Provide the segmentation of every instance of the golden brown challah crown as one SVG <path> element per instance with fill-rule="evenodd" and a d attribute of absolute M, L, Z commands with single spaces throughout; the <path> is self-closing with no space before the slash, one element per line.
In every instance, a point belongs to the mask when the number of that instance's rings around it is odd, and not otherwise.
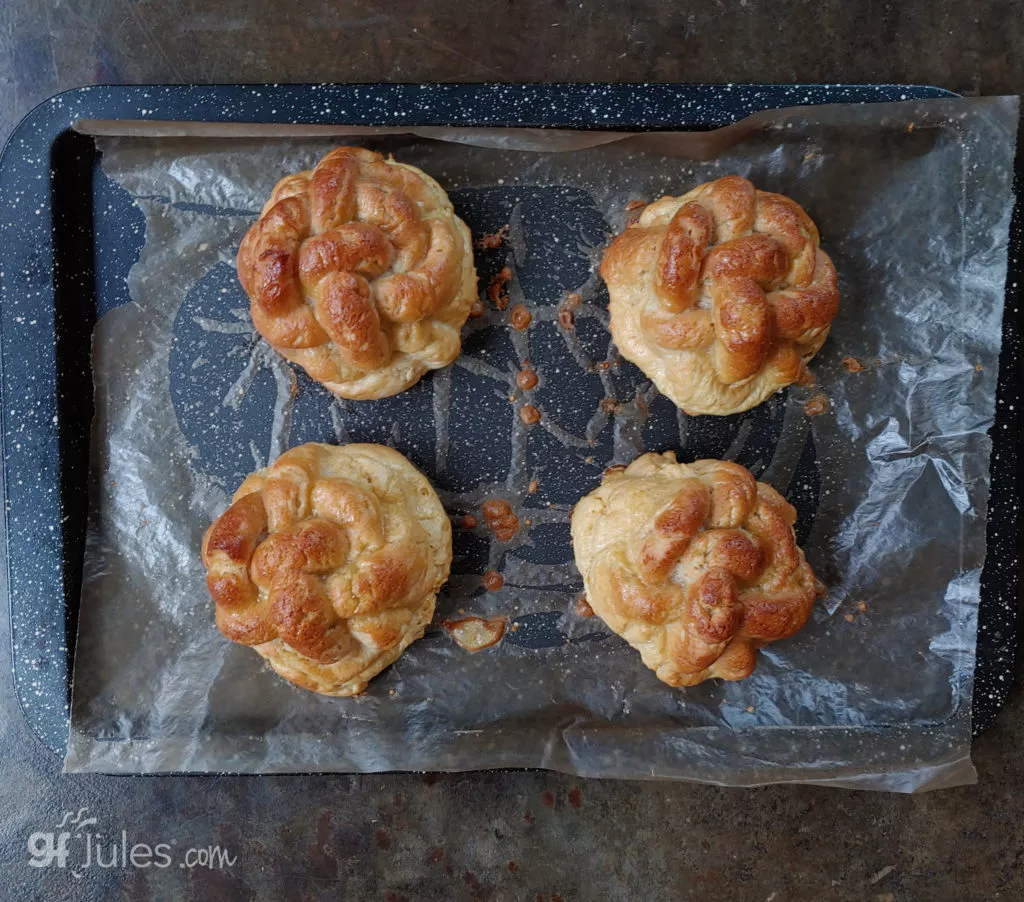
<path fill-rule="evenodd" d="M 743 466 L 707 459 L 688 465 L 676 463 L 673 452 L 644 454 L 627 467 L 608 470 L 600 487 L 582 499 L 573 510 L 571 526 L 575 557 L 590 605 L 613 631 L 626 639 L 661 680 L 673 686 L 691 686 L 710 678 L 741 680 L 754 671 L 757 647 L 795 633 L 804 625 L 817 594 L 817 584 L 792 531 L 796 511 L 769 485 L 757 482 Z"/>
<path fill-rule="evenodd" d="M 285 452 L 270 466 L 248 476 L 236 492 L 231 507 L 212 524 L 204 538 L 202 556 L 208 571 L 207 584 L 216 606 L 216 622 L 226 638 L 254 647 L 283 677 L 308 689 L 334 696 L 354 695 L 420 635 L 433 616 L 436 594 L 448 576 L 452 553 L 450 522 L 432 486 L 401 454 L 387 447 L 359 443 L 341 447 L 312 443 Z"/>
<path fill-rule="evenodd" d="M 327 154 L 315 168 L 279 180 L 259 219 L 243 238 L 237 257 L 238 276 L 250 299 L 253 325 L 278 353 L 303 367 L 311 377 L 341 397 L 357 399 L 382 398 L 408 389 L 428 370 L 447 366 L 460 352 L 460 331 L 477 296 L 470 231 L 456 215 L 444 190 L 422 171 L 361 148 L 340 147 Z"/>
<path fill-rule="evenodd" d="M 599 267 L 610 294 L 610 331 L 623 356 L 641 368 L 664 394 L 687 413 L 724 415 L 749 410 L 783 387 L 805 377 L 806 363 L 823 345 L 839 305 L 836 273 L 828 256 L 820 250 L 817 228 L 799 205 L 785 196 L 756 190 L 748 180 L 733 175 L 702 185 L 680 197 L 665 197 L 647 206 L 637 221 L 614 239 Z"/>

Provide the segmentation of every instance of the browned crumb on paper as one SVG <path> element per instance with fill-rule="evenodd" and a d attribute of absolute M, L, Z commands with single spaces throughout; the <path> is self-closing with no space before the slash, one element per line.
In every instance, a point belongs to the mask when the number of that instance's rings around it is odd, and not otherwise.
<path fill-rule="evenodd" d="M 856 358 L 851 356 L 842 357 L 842 364 L 847 373 L 853 374 L 865 371 L 868 368 Z"/>
<path fill-rule="evenodd" d="M 599 402 L 599 407 L 600 411 L 608 415 L 612 415 L 616 413 L 619 408 L 619 403 L 616 398 L 606 397 Z"/>
<path fill-rule="evenodd" d="M 844 619 L 849 623 L 854 623 L 856 619 L 854 613 L 848 613 L 844 615 Z"/>
<path fill-rule="evenodd" d="M 523 305 L 516 305 L 510 312 L 509 319 L 511 326 L 518 331 L 522 331 L 529 327 L 532 321 L 532 313 Z"/>
<path fill-rule="evenodd" d="M 582 295 L 578 292 L 572 291 L 566 293 L 560 306 L 558 313 L 558 319 L 561 326 L 567 330 L 573 330 L 575 321 L 575 315 L 574 311 L 582 305 Z"/>
<path fill-rule="evenodd" d="M 474 243 L 477 248 L 483 250 L 491 250 L 499 248 L 506 240 L 509 232 L 509 225 L 506 224 L 496 231 L 491 233 L 486 233 L 480 236 Z"/>
<path fill-rule="evenodd" d="M 509 298 L 506 289 L 507 283 L 512 279 L 512 271 L 510 267 L 504 266 L 490 281 L 487 291 L 488 297 L 500 311 L 507 309 L 509 302 Z"/>
<path fill-rule="evenodd" d="M 517 374 L 516 381 L 519 388 L 525 391 L 531 390 L 537 386 L 539 380 L 536 372 L 532 369 L 527 367 L 523 369 Z"/>
<path fill-rule="evenodd" d="M 746 713 L 751 714 L 755 713 L 756 708 L 752 705 L 747 705 L 745 709 Z"/>
<path fill-rule="evenodd" d="M 577 597 L 575 604 L 575 610 L 577 615 L 584 618 L 589 618 L 594 616 L 595 614 L 585 595 L 581 595 Z"/>
<path fill-rule="evenodd" d="M 488 526 L 499 541 L 508 542 L 515 536 L 519 529 L 519 521 L 508 502 L 499 498 L 493 498 L 483 503 L 481 510 Z"/>
<path fill-rule="evenodd" d="M 506 625 L 506 617 L 501 617 L 486 619 L 478 617 L 468 617 L 451 621 L 447 620 L 442 622 L 442 626 L 447 630 L 455 643 L 468 652 L 475 653 L 497 644 L 501 639 L 504 633 Z"/>
<path fill-rule="evenodd" d="M 863 613 L 867 613 L 868 609 L 867 603 L 863 601 L 859 601 L 856 605 L 858 612 Z"/>
<path fill-rule="evenodd" d="M 525 404 L 520 410 L 520 417 L 523 423 L 529 426 L 534 425 L 540 421 L 541 417 L 540 411 L 533 404 Z"/>
<path fill-rule="evenodd" d="M 469 318 L 478 318 L 484 314 L 484 306 L 482 301 L 477 297 L 470 309 Z"/>
<path fill-rule="evenodd" d="M 830 400 L 824 393 L 818 392 L 813 395 L 805 404 L 805 412 L 807 416 L 816 416 L 828 412 L 830 408 Z"/>
<path fill-rule="evenodd" d="M 487 570 L 482 577 L 482 585 L 489 591 L 498 591 L 504 586 L 504 580 L 502 574 L 494 570 Z"/>
<path fill-rule="evenodd" d="M 462 519 L 462 528 L 469 530 L 475 529 L 479 522 L 476 517 L 471 514 L 465 514 Z"/>
<path fill-rule="evenodd" d="M 535 478 L 530 480 L 526 491 L 530 494 L 536 493 L 539 489 L 539 480 Z"/>

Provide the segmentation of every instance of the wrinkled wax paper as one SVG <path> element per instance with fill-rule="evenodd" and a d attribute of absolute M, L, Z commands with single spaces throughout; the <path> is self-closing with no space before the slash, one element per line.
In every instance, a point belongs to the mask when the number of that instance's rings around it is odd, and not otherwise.
<path fill-rule="evenodd" d="M 519 333 L 493 305 L 465 327 L 462 357 L 398 397 L 374 402 L 341 402 L 276 356 L 254 332 L 232 262 L 240 240 L 280 175 L 313 165 L 339 139 L 118 138 L 101 141 L 103 172 L 129 193 L 146 217 L 145 245 L 128 281 L 126 302 L 101 318 L 92 339 L 95 392 L 90 516 L 66 770 L 121 772 L 206 771 L 275 772 L 422 770 L 540 767 L 593 776 L 682 779 L 746 785 L 793 781 L 909 791 L 970 782 L 970 708 L 993 416 L 1006 266 L 1017 101 L 1015 97 L 801 108 L 765 113 L 717 132 L 637 135 L 456 130 L 346 137 L 433 173 L 476 235 L 510 227 L 505 243 L 476 253 L 482 293 L 502 266 L 511 267 L 510 298 L 533 312 L 531 328 Z M 328 699 L 290 685 L 216 630 L 199 555 L 201 537 L 244 476 L 290 446 L 309 441 L 391 443 L 423 470 L 437 488 L 455 523 L 455 559 L 431 628 L 358 699 Z M 678 193 L 730 172 L 797 199 L 816 221 L 841 278 L 842 309 L 813 368 L 819 385 L 785 391 L 749 413 L 725 418 L 684 416 L 608 344 L 605 288 L 595 271 L 603 246 L 626 222 L 626 203 Z M 659 682 L 624 641 L 575 610 L 581 586 L 569 543 L 568 510 L 609 465 L 667 448 L 684 460 L 718 456 L 736 460 L 787 495 L 799 510 L 798 535 L 828 591 L 803 631 L 762 651 L 757 671 L 746 681 L 673 689 Z M 441 622 L 461 613 L 509 618 L 503 642 L 474 656 L 454 644 Z M 511 500 L 524 528 L 510 544 L 460 522 L 490 496 Z M 535 399 L 544 419 L 529 430 L 518 416 L 514 373 L 527 358 L 542 377 Z M 569 291 L 581 294 L 572 330 L 559 322 L 558 311 Z M 815 390 L 828 395 L 830 411 L 811 419 L 803 407 Z M 491 567 L 503 572 L 503 589 L 485 592 L 480 575 Z M 856 358 L 864 370 L 847 373 L 845 357 Z"/>

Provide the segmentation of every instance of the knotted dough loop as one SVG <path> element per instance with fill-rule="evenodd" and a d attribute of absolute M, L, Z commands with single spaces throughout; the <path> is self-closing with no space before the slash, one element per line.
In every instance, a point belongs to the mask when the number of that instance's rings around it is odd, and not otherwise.
<path fill-rule="evenodd" d="M 460 353 L 460 330 L 477 295 L 470 231 L 455 214 L 445 191 L 423 171 L 361 148 L 337 147 L 313 168 L 279 180 L 259 218 L 244 237 L 237 256 L 238 278 L 250 298 L 253 325 L 278 353 L 303 367 L 316 380 L 341 397 L 359 399 L 387 397 L 410 387 L 428 370 L 446 366 Z"/>
<path fill-rule="evenodd" d="M 363 691 L 370 679 L 395 660 L 410 643 L 420 637 L 433 615 L 436 595 L 448 575 L 451 559 L 451 528 L 446 514 L 430 484 L 401 454 L 384 446 L 355 444 L 342 447 L 310 443 L 285 452 L 270 466 L 248 476 L 236 492 L 231 506 L 211 525 L 204 538 L 202 556 L 208 571 L 207 586 L 215 603 L 217 625 L 228 639 L 254 647 L 285 679 L 326 695 L 345 696 Z"/>
<path fill-rule="evenodd" d="M 638 221 L 617 237 L 605 253 L 600 269 L 610 292 L 610 331 L 623 356 L 640 367 L 666 396 L 689 414 L 731 414 L 754 407 L 780 388 L 804 378 L 807 363 L 824 343 L 839 303 L 836 273 L 828 256 L 820 249 L 817 228 L 799 205 L 784 196 L 756 190 L 748 180 L 731 175 L 702 185 L 682 197 L 665 197 L 646 207 Z"/>
<path fill-rule="evenodd" d="M 607 625 L 641 653 L 642 661 L 671 686 L 691 686 L 710 678 L 741 680 L 754 671 L 757 647 L 795 633 L 804 625 L 818 592 L 817 582 L 794 537 L 795 510 L 772 487 L 756 481 L 743 466 L 707 459 L 688 465 L 676 463 L 673 452 L 644 454 L 621 472 L 608 472 L 600 486 L 576 504 L 571 521 L 574 552 L 589 604 Z"/>

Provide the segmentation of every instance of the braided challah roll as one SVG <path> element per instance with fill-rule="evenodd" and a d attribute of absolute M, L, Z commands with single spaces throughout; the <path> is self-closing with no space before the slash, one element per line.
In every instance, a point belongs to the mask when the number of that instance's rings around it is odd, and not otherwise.
<path fill-rule="evenodd" d="M 208 571 L 207 586 L 215 603 L 217 626 L 228 639 L 254 647 L 281 676 L 305 688 L 331 696 L 349 696 L 365 690 L 368 681 L 396 659 L 410 643 L 421 636 L 433 615 L 436 595 L 447 578 L 452 556 L 451 527 L 447 516 L 430 483 L 398 452 L 380 445 L 354 444 L 342 447 L 311 443 L 289 450 L 268 467 L 249 475 L 236 492 L 231 506 L 208 528 L 201 553 Z"/>
<path fill-rule="evenodd" d="M 644 454 L 627 467 L 610 468 L 600 486 L 576 504 L 570 521 L 574 551 L 590 607 L 614 631 L 640 652 L 644 664 L 669 686 L 692 686 L 712 677 L 739 681 L 754 671 L 757 647 L 793 634 L 804 625 L 820 588 L 794 537 L 795 510 L 771 486 L 758 482 L 743 466 L 707 459 L 688 465 L 676 463 L 673 452 Z"/>
<path fill-rule="evenodd" d="M 340 147 L 327 154 L 313 170 L 297 173 L 278 182 L 258 221 L 247 232 L 236 255 L 239 280 L 250 298 L 253 325 L 280 355 L 302 366 L 312 378 L 343 398 L 370 399 L 394 395 L 413 385 L 427 371 L 445 366 L 460 354 L 460 330 L 477 295 L 470 231 L 456 215 L 444 190 L 421 170 L 358 147 Z"/>
<path fill-rule="evenodd" d="M 829 258 L 819 247 L 818 229 L 798 204 L 784 196 L 756 190 L 748 180 L 733 175 L 702 185 L 680 197 L 665 197 L 647 206 L 637 221 L 614 239 L 599 267 L 610 294 L 610 331 L 623 356 L 638 366 L 668 398 L 687 413 L 726 415 L 751 409 L 779 389 L 806 377 L 806 364 L 823 345 L 839 306 L 836 272 Z"/>

